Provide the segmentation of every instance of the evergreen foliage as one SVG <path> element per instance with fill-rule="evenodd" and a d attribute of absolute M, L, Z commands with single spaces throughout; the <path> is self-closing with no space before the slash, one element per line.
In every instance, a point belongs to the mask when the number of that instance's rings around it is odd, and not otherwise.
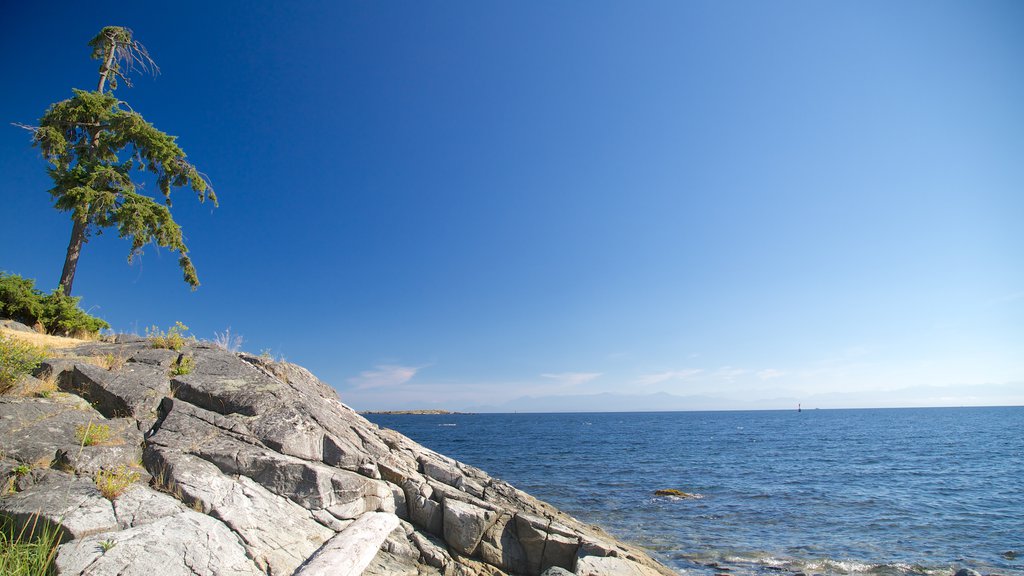
<path fill-rule="evenodd" d="M 115 228 L 119 236 L 130 240 L 129 262 L 151 242 L 178 252 L 184 279 L 193 289 L 199 285 L 197 273 L 189 257 L 181 229 L 171 216 L 171 193 L 174 188 L 190 187 L 201 203 L 208 199 L 217 204 L 216 196 L 205 177 L 186 158 L 186 154 L 176 143 L 176 138 L 157 129 L 111 94 L 120 79 L 130 86 L 124 69 L 155 68 L 144 48 L 133 40 L 129 28 L 106 27 L 90 43 L 93 58 L 101 60 L 99 88 L 95 91 L 73 89 L 73 97 L 51 105 L 33 130 L 33 141 L 50 165 L 48 171 L 54 185 L 49 191 L 58 210 L 72 213 L 73 229 L 60 285 L 63 294 L 69 295 L 80 248 L 92 233 L 99 234 L 106 228 Z M 155 199 L 139 192 L 138 171 L 150 172 L 162 197 Z M 107 83 L 111 92 L 103 91 Z"/>
<path fill-rule="evenodd" d="M 17 275 L 0 272 L 0 317 L 9 318 L 30 326 L 41 324 L 48 333 L 66 335 L 96 334 L 101 329 L 109 328 L 109 324 L 102 319 L 89 315 L 79 307 L 80 298 L 67 296 L 57 290 L 46 296 L 34 287 L 34 281 Z"/>

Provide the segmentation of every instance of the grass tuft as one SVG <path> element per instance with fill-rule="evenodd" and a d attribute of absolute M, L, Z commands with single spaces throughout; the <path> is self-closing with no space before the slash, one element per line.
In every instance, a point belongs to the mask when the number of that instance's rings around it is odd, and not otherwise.
<path fill-rule="evenodd" d="M 16 534 L 13 523 L 6 519 L 0 527 L 0 574 L 7 576 L 44 576 L 52 573 L 52 567 L 60 541 L 60 528 L 34 515 Z"/>
<path fill-rule="evenodd" d="M 109 425 L 101 424 L 93 424 L 91 421 L 89 424 L 76 427 L 75 433 L 77 441 L 83 446 L 90 446 L 107 444 L 111 442 L 113 435 Z"/>
<path fill-rule="evenodd" d="M 183 334 L 188 331 L 188 327 L 178 320 L 174 325 L 165 332 L 154 326 L 146 330 L 146 337 L 151 348 L 162 348 L 180 351 L 191 337 L 187 337 Z"/>
<path fill-rule="evenodd" d="M 126 465 L 122 465 L 114 469 L 108 470 L 101 470 L 96 473 L 94 480 L 102 495 L 109 500 L 113 500 L 122 494 L 127 487 L 140 479 L 140 473 L 125 466 Z"/>

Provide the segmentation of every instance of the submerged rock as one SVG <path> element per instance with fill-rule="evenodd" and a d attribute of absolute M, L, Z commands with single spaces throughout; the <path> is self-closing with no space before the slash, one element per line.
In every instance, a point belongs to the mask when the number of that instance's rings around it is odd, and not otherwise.
<path fill-rule="evenodd" d="M 654 496 L 673 497 L 683 499 L 699 499 L 703 498 L 703 495 L 695 493 L 689 493 L 676 489 L 659 489 L 654 492 Z"/>
<path fill-rule="evenodd" d="M 478 469 L 432 451 L 393 431 L 379 428 L 342 403 L 332 389 L 303 368 L 193 343 L 180 352 L 152 349 L 137 340 L 123 339 L 124 344 L 90 344 L 70 351 L 70 358 L 48 360 L 39 371 L 70 393 L 55 399 L 0 398 L 0 473 L 14 491 L 0 498 L 0 516 L 24 525 L 36 511 L 47 522 L 64 526 L 56 566 L 59 574 L 202 574 L 239 576 L 253 574 L 316 576 L 322 574 L 438 576 L 567 575 L 642 576 L 674 574 L 638 549 L 622 543 Z M 108 445 L 84 446 L 74 433 L 82 424 L 108 427 L 112 440 Z M 101 495 L 97 484 L 127 467 L 144 467 L 144 471 Z M 75 357 L 100 356 L 127 359 L 108 371 Z M 172 376 L 169 371 L 183 353 L 195 361 L 190 374 Z"/>

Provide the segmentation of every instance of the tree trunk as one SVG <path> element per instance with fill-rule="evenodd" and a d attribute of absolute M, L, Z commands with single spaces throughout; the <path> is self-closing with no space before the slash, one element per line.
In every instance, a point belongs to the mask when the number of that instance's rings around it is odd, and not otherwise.
<path fill-rule="evenodd" d="M 74 216 L 71 237 L 67 250 L 66 257 L 62 272 L 59 286 L 59 290 L 66 296 L 70 297 L 78 260 L 82 247 L 85 242 L 87 223 L 86 219 L 80 219 Z"/>

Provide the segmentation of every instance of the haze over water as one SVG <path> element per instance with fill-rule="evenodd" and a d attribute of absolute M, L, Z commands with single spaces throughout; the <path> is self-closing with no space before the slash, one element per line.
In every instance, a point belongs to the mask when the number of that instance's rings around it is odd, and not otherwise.
<path fill-rule="evenodd" d="M 964 566 L 986 574 L 1023 575 L 1024 567 L 1024 407 L 722 412 L 528 414 L 489 414 L 422 416 L 370 415 L 371 421 L 393 428 L 435 450 L 493 474 L 587 522 L 599 524 L 616 535 L 651 549 L 660 560 L 680 571 L 693 574 L 804 572 L 808 574 L 945 574 Z M 654 497 L 658 488 L 675 488 L 702 496 L 696 500 Z"/>

